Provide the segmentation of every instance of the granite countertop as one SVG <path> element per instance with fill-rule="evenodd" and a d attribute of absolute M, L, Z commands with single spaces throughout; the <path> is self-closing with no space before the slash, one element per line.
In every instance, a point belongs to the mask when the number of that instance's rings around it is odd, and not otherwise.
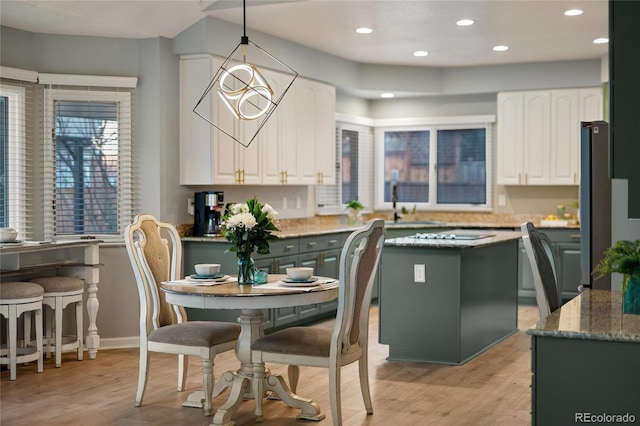
<path fill-rule="evenodd" d="M 491 245 L 521 238 L 521 233 L 514 231 L 486 230 L 482 229 L 455 229 L 450 231 L 446 231 L 445 234 L 454 234 L 458 236 L 479 236 L 482 238 L 472 239 L 446 239 L 424 238 L 416 238 L 413 236 L 389 239 L 385 240 L 384 246 L 407 247 L 447 248 L 473 248 Z"/>
<path fill-rule="evenodd" d="M 390 212 L 374 212 L 366 215 L 365 220 L 375 217 L 380 217 L 386 219 L 385 226 L 389 229 L 426 229 L 430 228 L 467 229 L 502 229 L 519 230 L 521 224 L 528 221 L 532 221 L 537 228 L 547 228 L 541 225 L 544 215 L 524 215 L 472 213 L 432 213 L 402 218 L 396 223 L 389 219 Z M 345 232 L 351 232 L 358 227 L 346 225 L 346 217 L 342 215 L 329 215 L 297 219 L 284 219 L 279 222 L 281 231 L 274 234 L 281 238 L 291 238 Z M 182 241 L 213 242 L 227 242 L 223 237 L 197 237 L 191 235 L 193 224 L 178 225 L 178 230 L 182 236 Z M 579 229 L 579 225 L 574 223 L 564 227 L 553 227 L 562 228 Z"/>
<path fill-rule="evenodd" d="M 597 290 L 585 290 L 576 297 L 527 330 L 526 333 L 531 335 L 572 339 L 584 339 L 640 343 L 640 315 L 622 314 L 622 299 L 619 291 Z"/>

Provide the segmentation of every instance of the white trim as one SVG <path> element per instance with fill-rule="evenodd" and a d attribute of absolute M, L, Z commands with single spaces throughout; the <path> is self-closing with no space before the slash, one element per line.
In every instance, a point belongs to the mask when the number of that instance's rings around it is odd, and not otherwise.
<path fill-rule="evenodd" d="M 354 116 L 341 113 L 335 113 L 335 121 L 344 123 L 357 125 L 369 127 L 373 127 L 375 120 L 371 118 L 358 116 Z"/>
<path fill-rule="evenodd" d="M 98 76 L 92 75 L 55 74 L 41 73 L 38 76 L 40 84 L 56 85 L 79 86 L 111 87 L 120 88 L 137 88 L 137 77 Z"/>
<path fill-rule="evenodd" d="M 470 125 L 496 122 L 496 115 L 491 114 L 489 115 L 453 116 L 441 117 L 424 117 L 402 118 L 378 119 L 374 119 L 374 127 L 380 127 L 405 126 L 435 126 L 458 125 Z"/>
<path fill-rule="evenodd" d="M 22 81 L 30 82 L 34 83 L 38 81 L 38 73 L 34 71 L 26 70 L 4 66 L 0 66 L 0 77 L 10 79 Z"/>
<path fill-rule="evenodd" d="M 8 195 L 10 199 L 8 213 L 8 220 L 9 226 L 14 228 L 18 231 L 21 238 L 26 238 L 28 232 L 25 212 L 28 212 L 26 190 L 25 191 L 27 177 L 26 160 L 25 120 L 26 114 L 26 91 L 24 87 L 0 84 L 0 95 L 8 98 L 7 108 L 8 112 L 8 139 L 7 152 L 8 162 L 7 166 L 8 170 L 4 171 L 12 179 L 8 179 Z"/>

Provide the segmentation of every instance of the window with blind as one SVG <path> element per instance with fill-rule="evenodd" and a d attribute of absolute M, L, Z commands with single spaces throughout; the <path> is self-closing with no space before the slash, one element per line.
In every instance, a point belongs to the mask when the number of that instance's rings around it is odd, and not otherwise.
<path fill-rule="evenodd" d="M 445 125 L 434 125 L 409 129 L 397 128 L 385 128 L 377 130 L 377 137 L 380 154 L 380 172 L 376 207 L 382 209 L 392 209 L 394 188 L 398 208 L 404 207 L 410 210 L 415 206 L 417 209 L 484 210 L 491 208 L 491 181 L 487 171 L 491 169 L 491 158 L 490 151 L 492 136 L 492 125 L 461 124 L 457 126 Z"/>
<path fill-rule="evenodd" d="M 33 161 L 29 161 L 33 156 L 34 135 L 33 102 L 35 91 L 35 86 L 32 82 L 7 79 L 3 79 L 0 85 L 0 227 L 11 227 L 17 230 L 19 239 L 27 239 L 33 236 Z"/>
<path fill-rule="evenodd" d="M 117 239 L 126 225 L 131 221 L 133 212 L 131 92 L 127 91 L 99 90 L 80 90 L 50 87 L 45 89 L 45 134 L 52 137 L 46 137 L 45 180 L 45 205 L 51 205 L 52 209 L 45 217 L 45 236 L 49 238 L 75 236 L 92 235 L 104 240 Z"/>
<path fill-rule="evenodd" d="M 373 180 L 373 159 L 374 155 L 373 132 L 371 126 L 348 121 L 348 117 L 342 117 L 336 124 L 336 182 L 332 184 L 316 185 L 317 213 L 346 213 L 346 205 L 349 201 L 356 200 L 360 201 L 367 210 L 373 210 L 373 188 L 371 184 Z"/>

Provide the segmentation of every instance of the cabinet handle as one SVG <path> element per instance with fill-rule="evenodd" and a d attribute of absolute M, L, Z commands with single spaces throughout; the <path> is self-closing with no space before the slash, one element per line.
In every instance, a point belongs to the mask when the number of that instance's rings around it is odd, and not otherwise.
<path fill-rule="evenodd" d="M 274 274 L 275 273 L 279 273 L 279 269 L 280 265 L 279 266 L 279 261 L 278 259 L 274 259 L 272 263 L 273 267 Z"/>
<path fill-rule="evenodd" d="M 332 239 L 334 240 L 330 240 L 329 243 L 331 245 L 337 244 L 338 242 L 338 240 Z"/>
<path fill-rule="evenodd" d="M 245 169 L 241 169 L 241 183 L 244 184 L 245 182 Z"/>
<path fill-rule="evenodd" d="M 288 181 L 288 171 L 286 170 L 282 173 L 284 173 L 284 182 L 282 182 L 286 184 Z"/>
<path fill-rule="evenodd" d="M 579 234 L 571 234 L 570 237 L 570 239 L 574 240 L 575 239 L 579 240 L 581 239 L 581 235 Z"/>
<path fill-rule="evenodd" d="M 307 245 L 307 247 L 313 247 L 318 243 L 314 242 L 309 242 Z"/>
<path fill-rule="evenodd" d="M 577 182 L 577 174 L 575 171 L 573 174 L 573 183 L 576 184 Z"/>
<path fill-rule="evenodd" d="M 323 172 L 318 172 L 317 175 L 317 183 L 323 183 Z"/>
<path fill-rule="evenodd" d="M 288 251 L 293 249 L 294 247 L 295 249 L 295 245 L 288 245 L 284 247 L 284 250 Z"/>
<path fill-rule="evenodd" d="M 241 183 L 240 176 L 240 169 L 237 169 L 236 172 L 236 182 L 237 184 Z"/>
<path fill-rule="evenodd" d="M 320 265 L 324 265 L 325 261 L 325 258 L 324 253 L 320 253 L 318 259 L 318 264 Z"/>

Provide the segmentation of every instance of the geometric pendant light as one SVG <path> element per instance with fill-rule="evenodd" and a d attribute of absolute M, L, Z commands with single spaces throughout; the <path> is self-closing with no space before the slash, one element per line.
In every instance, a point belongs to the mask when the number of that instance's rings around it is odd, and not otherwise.
<path fill-rule="evenodd" d="M 249 40 L 246 34 L 246 0 L 243 0 L 243 10 L 244 32 L 240 42 L 219 68 L 193 110 L 198 115 L 243 146 L 248 147 L 271 116 L 298 75 L 294 70 Z M 276 75 L 261 70 L 256 64 L 276 71 L 279 76 L 277 81 L 269 78 Z"/>

